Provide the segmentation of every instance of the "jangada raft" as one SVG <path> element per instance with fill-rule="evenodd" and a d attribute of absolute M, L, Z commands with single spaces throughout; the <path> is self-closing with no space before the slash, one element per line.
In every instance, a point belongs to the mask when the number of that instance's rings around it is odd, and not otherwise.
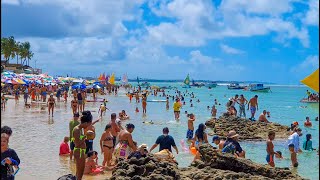
<path fill-rule="evenodd" d="M 313 73 L 302 80 L 301 81 L 301 82 L 309 87 L 318 93 L 319 93 L 319 67 L 317 70 L 313 72 Z M 300 102 L 307 103 L 319 103 L 319 99 L 315 100 L 311 100 L 307 98 L 304 98 L 300 100 Z"/>

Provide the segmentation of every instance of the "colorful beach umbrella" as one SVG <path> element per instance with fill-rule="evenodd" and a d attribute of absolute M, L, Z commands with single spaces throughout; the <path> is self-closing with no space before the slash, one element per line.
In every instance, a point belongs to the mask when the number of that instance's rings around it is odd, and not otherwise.
<path fill-rule="evenodd" d="M 319 67 L 317 70 L 313 72 L 313 73 L 302 80 L 301 81 L 301 82 L 309 87 L 315 91 L 319 93 Z"/>

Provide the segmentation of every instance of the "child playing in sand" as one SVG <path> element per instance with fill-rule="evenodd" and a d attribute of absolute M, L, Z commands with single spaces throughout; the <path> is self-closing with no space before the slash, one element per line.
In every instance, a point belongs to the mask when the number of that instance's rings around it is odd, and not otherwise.
<path fill-rule="evenodd" d="M 86 159 L 84 174 L 94 175 L 104 173 L 103 170 L 104 172 L 104 168 L 103 166 L 99 166 L 98 163 L 98 156 L 97 158 L 98 153 L 95 151 L 89 151 L 87 155 L 87 161 Z"/>
<path fill-rule="evenodd" d="M 69 137 L 64 137 L 64 141 L 60 144 L 60 148 L 59 155 L 69 155 L 70 153 L 70 149 L 68 144 L 69 140 Z"/>
<path fill-rule="evenodd" d="M 298 167 L 298 164 L 296 152 L 294 150 L 294 144 L 289 144 L 289 149 L 291 156 L 292 166 L 294 167 Z"/>

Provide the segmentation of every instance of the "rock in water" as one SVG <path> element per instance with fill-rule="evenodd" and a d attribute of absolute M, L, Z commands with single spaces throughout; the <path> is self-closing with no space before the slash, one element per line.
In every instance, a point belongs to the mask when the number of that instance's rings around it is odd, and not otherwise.
<path fill-rule="evenodd" d="M 213 133 L 209 134 L 210 135 L 214 135 L 215 134 L 221 136 L 225 137 L 228 133 L 230 130 L 234 130 L 240 135 L 239 138 L 241 140 L 263 140 L 267 138 L 268 136 L 268 132 L 272 130 L 272 131 L 276 132 L 276 138 L 286 138 L 290 135 L 288 130 L 287 132 L 288 126 L 284 126 L 277 123 L 266 123 L 257 121 L 253 121 L 232 116 L 226 115 L 228 114 L 224 114 L 217 119 L 211 119 L 205 122 L 206 126 L 211 127 L 209 128 L 214 128 L 214 134 Z"/>

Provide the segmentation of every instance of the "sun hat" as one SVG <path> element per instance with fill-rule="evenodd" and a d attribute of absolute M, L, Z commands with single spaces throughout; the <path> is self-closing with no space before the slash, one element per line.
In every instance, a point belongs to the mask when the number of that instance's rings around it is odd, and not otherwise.
<path fill-rule="evenodd" d="M 218 135 L 214 135 L 212 138 L 212 142 L 214 142 L 216 140 L 220 140 L 220 137 Z"/>
<path fill-rule="evenodd" d="M 137 148 L 142 149 L 148 149 L 148 148 L 147 144 L 142 144 Z"/>
<path fill-rule="evenodd" d="M 240 135 L 235 132 L 237 131 L 232 130 L 230 131 L 229 132 L 227 136 L 228 138 L 232 138 L 237 137 Z"/>

